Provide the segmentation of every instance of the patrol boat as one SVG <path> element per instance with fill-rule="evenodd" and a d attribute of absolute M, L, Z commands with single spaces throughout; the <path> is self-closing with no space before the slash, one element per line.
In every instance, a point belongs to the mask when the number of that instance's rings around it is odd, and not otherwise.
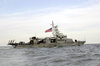
<path fill-rule="evenodd" d="M 58 26 L 57 25 L 55 26 L 53 22 L 53 20 L 51 26 L 52 24 L 52 28 L 49 29 L 44 32 L 52 32 L 53 36 L 54 37 L 52 37 L 38 38 L 34 36 L 35 37 L 31 37 L 29 42 L 26 43 L 24 42 L 15 43 L 14 40 L 9 41 L 8 44 L 9 45 L 11 45 L 15 48 L 26 47 L 27 48 L 31 47 L 32 48 L 40 48 L 44 47 L 47 48 L 60 47 L 73 46 L 79 46 L 83 45 L 86 41 L 76 41 L 78 40 L 73 41 L 73 39 L 69 38 L 67 38 L 67 35 L 63 35 L 63 33 L 60 33 L 59 29 L 58 31 Z"/>

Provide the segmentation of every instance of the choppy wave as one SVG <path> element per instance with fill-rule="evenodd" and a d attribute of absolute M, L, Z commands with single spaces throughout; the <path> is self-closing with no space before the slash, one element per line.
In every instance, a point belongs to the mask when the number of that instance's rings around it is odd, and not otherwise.
<path fill-rule="evenodd" d="M 90 45 L 86 44 L 88 45 L 78 46 L 67 47 L 57 48 L 19 48 L 21 49 L 13 48 L 8 46 L 4 47 L 0 47 L 0 66 L 100 66 L 100 44 L 88 44 Z"/>

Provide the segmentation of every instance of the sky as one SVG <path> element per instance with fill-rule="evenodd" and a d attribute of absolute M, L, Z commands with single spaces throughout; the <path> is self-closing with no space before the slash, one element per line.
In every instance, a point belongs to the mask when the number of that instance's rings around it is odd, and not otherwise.
<path fill-rule="evenodd" d="M 100 43 L 100 0 L 0 0 L 0 46 L 7 45 L 7 44 L 9 40 L 14 40 L 15 38 L 15 42 L 26 41 L 24 42 L 29 42 L 29 38 L 33 36 L 40 37 L 47 37 L 52 36 L 52 33 L 45 33 L 45 29 L 46 30 L 52 27 L 50 25 L 52 22 L 53 21 L 55 25 L 58 25 L 59 31 L 64 34 L 69 38 L 80 40 L 86 40 L 86 44 L 89 44 Z"/>

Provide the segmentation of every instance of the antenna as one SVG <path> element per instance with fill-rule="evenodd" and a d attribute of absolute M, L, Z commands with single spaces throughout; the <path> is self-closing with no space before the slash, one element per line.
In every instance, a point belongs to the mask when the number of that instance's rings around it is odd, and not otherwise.
<path fill-rule="evenodd" d="M 36 38 L 36 34 L 35 32 L 35 36 Z"/>
<path fill-rule="evenodd" d="M 84 37 L 84 41 L 86 41 L 85 35 Z"/>

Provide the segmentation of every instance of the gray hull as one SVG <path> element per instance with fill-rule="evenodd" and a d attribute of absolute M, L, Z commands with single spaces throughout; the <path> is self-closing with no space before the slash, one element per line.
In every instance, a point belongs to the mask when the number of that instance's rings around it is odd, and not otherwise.
<path fill-rule="evenodd" d="M 47 48 L 60 47 L 73 46 L 80 46 L 84 44 L 85 42 L 86 41 L 82 41 L 80 42 L 68 43 L 48 43 L 50 44 L 45 43 L 35 44 L 30 44 L 32 45 L 28 44 L 30 45 L 26 44 L 21 45 L 17 44 L 19 45 L 13 45 L 15 44 L 11 45 L 15 48 Z"/>

